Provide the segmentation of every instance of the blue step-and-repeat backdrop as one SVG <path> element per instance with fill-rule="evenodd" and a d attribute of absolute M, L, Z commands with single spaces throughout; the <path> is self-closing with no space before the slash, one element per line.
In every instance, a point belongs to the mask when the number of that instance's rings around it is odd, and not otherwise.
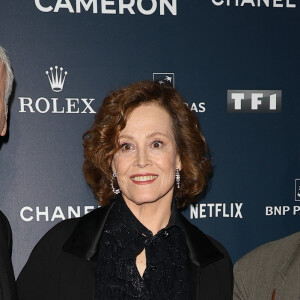
<path fill-rule="evenodd" d="M 140 80 L 158 80 L 172 83 L 187 100 L 190 108 L 198 117 L 212 153 L 214 172 L 206 197 L 183 212 L 188 219 L 206 233 L 213 236 L 226 246 L 234 262 L 247 252 L 261 244 L 300 230 L 300 6 L 299 0 L 76 0 L 3 0 L 0 9 L 0 44 L 7 49 L 15 74 L 15 89 L 11 98 L 9 132 L 0 145 L 0 208 L 10 220 L 14 236 L 13 259 L 16 275 L 20 272 L 34 246 L 44 233 L 58 222 L 67 218 L 80 216 L 97 207 L 97 203 L 82 174 L 82 134 L 91 126 L 96 111 L 109 91 Z"/>

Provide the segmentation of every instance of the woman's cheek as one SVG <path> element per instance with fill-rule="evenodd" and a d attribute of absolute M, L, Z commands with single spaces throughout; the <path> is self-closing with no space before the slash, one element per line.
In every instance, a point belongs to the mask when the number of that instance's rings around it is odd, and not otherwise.
<path fill-rule="evenodd" d="M 118 183 L 121 189 L 121 190 L 125 191 L 128 190 L 128 186 L 129 182 L 127 181 L 130 180 L 125 178 L 125 177 L 121 177 L 118 179 Z"/>

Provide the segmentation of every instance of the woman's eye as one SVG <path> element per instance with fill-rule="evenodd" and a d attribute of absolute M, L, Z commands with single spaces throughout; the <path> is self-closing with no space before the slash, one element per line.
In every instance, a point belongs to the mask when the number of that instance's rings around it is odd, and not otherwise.
<path fill-rule="evenodd" d="M 121 145 L 121 148 L 123 151 L 127 151 L 132 149 L 132 147 L 129 143 L 125 143 Z"/>
<path fill-rule="evenodd" d="M 163 144 L 163 142 L 161 141 L 155 141 L 152 143 L 152 147 L 155 148 L 161 148 Z"/>

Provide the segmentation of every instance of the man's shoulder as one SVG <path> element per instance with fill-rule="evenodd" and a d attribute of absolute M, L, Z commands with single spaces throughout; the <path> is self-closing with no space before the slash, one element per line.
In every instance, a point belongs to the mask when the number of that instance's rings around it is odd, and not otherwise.
<path fill-rule="evenodd" d="M 257 264 L 261 265 L 262 263 L 266 264 L 268 262 L 274 265 L 278 261 L 282 261 L 286 258 L 290 256 L 294 249 L 299 246 L 300 242 L 300 232 L 298 232 L 293 234 L 277 240 L 269 242 L 258 247 L 248 253 L 241 258 L 236 264 L 236 266 L 243 265 L 250 265 Z"/>
<path fill-rule="evenodd" d="M 234 272 L 235 276 L 246 276 L 250 280 L 257 280 L 257 276 L 262 276 L 260 275 L 265 274 L 268 278 L 277 271 L 281 269 L 284 265 L 288 263 L 295 253 L 300 253 L 300 232 L 296 233 L 288 236 L 281 239 L 270 242 L 262 245 L 251 251 L 245 255 L 236 262 L 234 266 Z"/>
<path fill-rule="evenodd" d="M 8 224 L 8 219 L 6 217 L 2 212 L 0 209 L 0 229 L 7 228 L 7 227 L 9 223 Z"/>
<path fill-rule="evenodd" d="M 292 268 L 295 255 L 300 255 L 300 232 L 296 233 L 291 235 L 262 245 L 253 250 L 238 260 L 234 266 L 234 276 L 235 282 L 234 295 L 234 299 L 248 298 L 255 299 L 266 297 L 271 298 L 272 293 L 277 284 L 283 280 L 280 274 L 285 274 L 286 270 Z"/>
<path fill-rule="evenodd" d="M 4 214 L 0 211 L 0 238 L 2 239 L 4 238 L 6 242 L 6 243 L 11 244 L 11 228 L 8 220 Z"/>

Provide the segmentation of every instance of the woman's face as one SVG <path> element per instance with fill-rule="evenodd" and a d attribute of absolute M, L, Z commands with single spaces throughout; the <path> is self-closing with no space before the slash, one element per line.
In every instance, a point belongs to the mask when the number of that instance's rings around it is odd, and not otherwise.
<path fill-rule="evenodd" d="M 137 107 L 129 116 L 126 126 L 120 133 L 119 142 L 122 148 L 114 155 L 112 165 L 113 169 L 117 174 L 117 179 L 125 201 L 131 201 L 137 204 L 150 203 L 165 199 L 172 200 L 176 167 L 181 168 L 179 156 L 177 153 L 175 140 L 172 128 L 172 121 L 167 111 L 156 104 L 150 104 Z"/>

